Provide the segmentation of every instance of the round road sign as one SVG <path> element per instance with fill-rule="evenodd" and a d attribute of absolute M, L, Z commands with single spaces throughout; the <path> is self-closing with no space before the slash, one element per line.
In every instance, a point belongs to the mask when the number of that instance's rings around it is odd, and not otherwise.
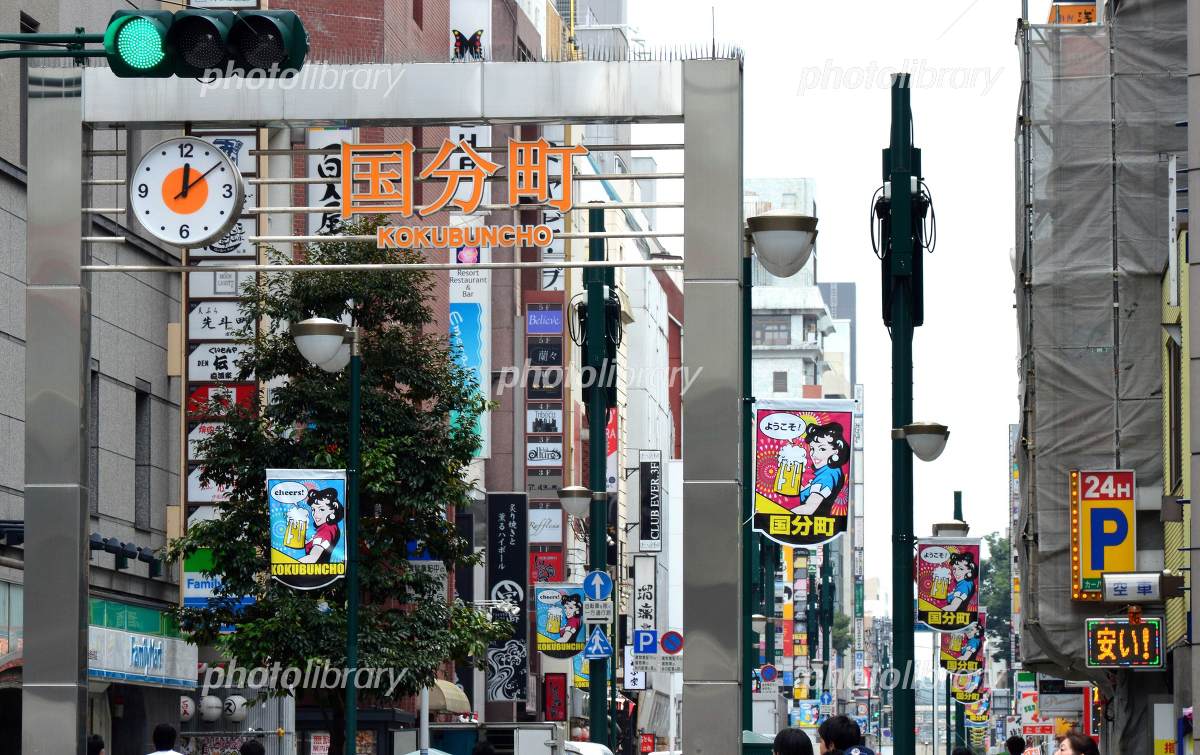
<path fill-rule="evenodd" d="M 684 643 L 684 639 L 681 633 L 677 631 L 671 630 L 662 634 L 660 641 L 660 646 L 665 654 L 672 655 L 676 655 L 683 651 Z"/>

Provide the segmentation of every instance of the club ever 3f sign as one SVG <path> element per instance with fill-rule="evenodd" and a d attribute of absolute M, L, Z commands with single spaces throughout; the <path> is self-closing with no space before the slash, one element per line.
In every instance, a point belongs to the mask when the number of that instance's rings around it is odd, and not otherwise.
<path fill-rule="evenodd" d="M 430 163 L 417 174 L 416 148 L 412 142 L 385 144 L 342 144 L 341 216 L 344 220 L 358 214 L 391 215 L 421 219 L 443 211 L 456 211 L 469 215 L 481 208 L 486 183 L 504 169 L 506 205 L 514 207 L 525 202 L 539 203 L 563 213 L 573 209 L 571 159 L 589 152 L 583 145 L 557 146 L 543 138 L 535 141 L 508 140 L 506 168 L 484 156 L 465 138 L 456 142 L 446 139 Z M 427 248 L 551 246 L 554 232 L 548 225 L 457 226 L 412 225 L 382 226 L 377 231 L 378 248 Z M 433 182 L 442 191 L 429 205 L 416 206 L 413 189 L 417 180 Z M 551 193 L 551 173 L 557 170 L 562 189 Z"/>

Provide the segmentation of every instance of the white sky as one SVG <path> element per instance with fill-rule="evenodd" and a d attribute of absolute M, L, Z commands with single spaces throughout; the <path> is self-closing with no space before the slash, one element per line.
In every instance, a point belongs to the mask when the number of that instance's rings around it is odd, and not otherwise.
<path fill-rule="evenodd" d="M 870 248 L 868 216 L 871 194 L 881 183 L 881 151 L 889 137 L 890 106 L 888 69 L 912 72 L 915 142 L 923 149 L 924 175 L 933 192 L 939 225 L 937 251 L 925 261 L 925 325 L 916 331 L 914 358 L 914 419 L 947 423 L 952 433 L 945 453 L 934 463 L 915 462 L 915 534 L 929 536 L 932 522 L 950 519 L 954 490 L 963 490 L 965 515 L 975 536 L 1007 529 L 1007 426 L 1018 419 L 1016 327 L 1010 254 L 1014 244 L 1014 134 L 1020 75 L 1015 37 L 1020 0 L 861 0 L 857 3 L 775 0 L 630 0 L 630 16 L 648 47 L 711 41 L 714 9 L 718 41 L 735 43 L 745 49 L 745 177 L 814 177 L 820 222 L 818 280 L 858 283 L 858 378 L 865 386 L 866 576 L 880 578 L 883 591 L 891 593 L 890 341 L 881 319 L 879 265 Z M 679 140 L 678 127 L 645 127 L 635 129 L 635 141 Z M 1030 18 L 1039 24 L 1047 19 L 1049 0 L 1031 0 Z M 659 169 L 677 170 L 663 154 Z"/>

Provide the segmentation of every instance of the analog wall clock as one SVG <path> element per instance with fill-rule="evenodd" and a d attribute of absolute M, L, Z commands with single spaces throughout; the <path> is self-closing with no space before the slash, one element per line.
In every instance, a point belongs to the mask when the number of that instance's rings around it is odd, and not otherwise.
<path fill-rule="evenodd" d="M 202 247 L 219 238 L 235 223 L 242 210 L 244 194 L 240 173 L 225 154 L 211 143 L 197 138 L 185 137 L 167 140 L 150 149 L 142 158 L 129 180 L 129 208 L 151 235 L 165 243 L 186 247 Z"/>

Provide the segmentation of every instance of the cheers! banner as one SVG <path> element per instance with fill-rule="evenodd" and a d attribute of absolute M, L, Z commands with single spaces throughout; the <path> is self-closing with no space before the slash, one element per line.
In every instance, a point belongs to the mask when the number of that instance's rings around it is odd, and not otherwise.
<path fill-rule="evenodd" d="M 966 539 L 930 538 L 921 540 L 917 547 L 916 577 L 917 583 L 918 620 L 937 631 L 958 632 L 979 621 L 979 583 L 980 539 Z"/>
<path fill-rule="evenodd" d="M 964 631 L 955 633 L 941 633 L 940 658 L 941 667 L 953 673 L 972 673 L 982 671 L 986 664 L 985 640 L 986 612 L 980 610 L 978 621 L 968 625 Z"/>
<path fill-rule="evenodd" d="M 266 473 L 269 502 L 271 542 L 270 569 L 271 576 L 291 588 L 309 590 L 327 586 L 346 575 L 346 549 L 342 534 L 346 500 L 346 470 L 284 469 L 267 469 Z"/>
<path fill-rule="evenodd" d="M 753 524 L 755 530 L 784 545 L 811 546 L 827 542 L 846 530 L 852 484 L 853 400 L 768 400 L 755 402 L 755 502 Z"/>

